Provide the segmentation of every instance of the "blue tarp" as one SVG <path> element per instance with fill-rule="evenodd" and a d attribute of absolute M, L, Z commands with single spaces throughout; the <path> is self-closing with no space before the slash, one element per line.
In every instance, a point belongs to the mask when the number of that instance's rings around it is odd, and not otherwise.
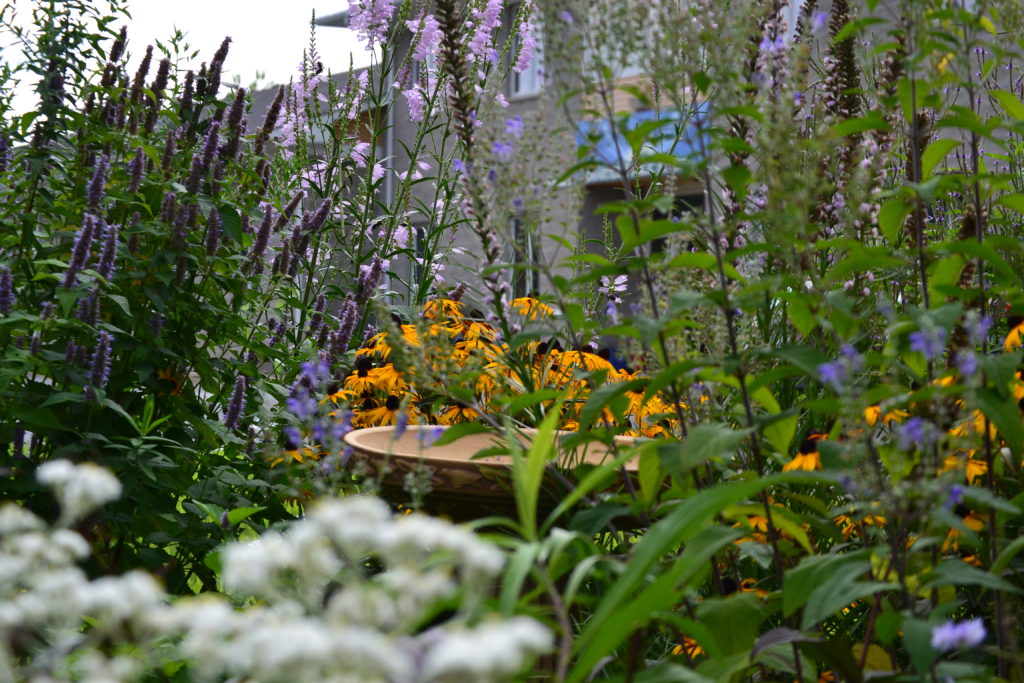
<path fill-rule="evenodd" d="M 667 171 L 665 163 L 655 160 L 646 163 L 643 158 L 656 154 L 665 154 L 682 159 L 699 157 L 700 151 L 697 122 L 700 111 L 689 113 L 684 124 L 682 113 L 673 109 L 641 111 L 618 117 L 615 123 L 617 135 L 613 135 L 610 122 L 606 119 L 579 122 L 576 133 L 577 145 L 589 150 L 587 157 L 600 165 L 587 171 L 586 180 L 588 184 L 610 182 L 619 178 L 617 171 L 620 153 L 628 168 L 634 161 L 628 133 L 642 128 L 648 128 L 639 154 L 640 175 Z M 705 133 L 705 144 L 708 139 Z"/>

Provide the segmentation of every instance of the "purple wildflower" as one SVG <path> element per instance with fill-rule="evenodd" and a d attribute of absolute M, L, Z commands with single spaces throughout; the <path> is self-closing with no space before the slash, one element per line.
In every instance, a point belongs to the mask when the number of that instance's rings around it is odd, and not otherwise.
<path fill-rule="evenodd" d="M 10 142 L 7 134 L 0 134 L 0 174 L 5 173 L 8 167 L 9 161 Z"/>
<path fill-rule="evenodd" d="M 811 29 L 813 33 L 817 33 L 824 29 L 828 20 L 828 13 L 823 11 L 818 11 L 813 14 L 811 20 Z"/>
<path fill-rule="evenodd" d="M 50 301 L 43 301 L 40 307 L 40 311 L 39 315 L 40 319 L 44 321 L 52 318 L 55 310 L 55 306 L 54 302 Z"/>
<path fill-rule="evenodd" d="M 30 341 L 29 352 L 32 357 L 36 356 L 39 354 L 41 347 L 41 331 L 36 331 L 33 335 Z"/>
<path fill-rule="evenodd" d="M 249 270 L 255 270 L 256 273 L 262 272 L 263 265 L 262 260 L 268 244 L 274 220 L 273 211 L 269 206 L 264 215 L 262 222 L 257 230 L 255 238 L 249 254 L 249 260 L 246 267 Z"/>
<path fill-rule="evenodd" d="M 97 273 L 105 280 L 109 282 L 112 279 L 115 268 L 118 246 L 119 248 L 119 226 L 115 225 L 108 225 L 106 231 L 104 242 L 100 255 L 100 259 L 97 268 Z"/>
<path fill-rule="evenodd" d="M 284 429 L 285 439 L 285 446 L 286 450 L 298 450 L 302 444 L 302 436 L 298 429 L 292 426 L 289 426 Z"/>
<path fill-rule="evenodd" d="M 986 630 L 980 617 L 975 619 L 959 622 L 949 621 L 932 629 L 931 645 L 936 651 L 941 652 L 958 649 L 975 647 L 981 644 L 986 636 Z"/>
<path fill-rule="evenodd" d="M 948 510 L 952 509 L 962 503 L 964 498 L 964 487 L 958 484 L 954 484 L 948 489 L 946 501 L 944 502 L 943 507 Z"/>
<path fill-rule="evenodd" d="M 73 340 L 68 340 L 65 351 L 65 364 L 71 366 L 77 365 L 77 360 L 78 344 Z"/>
<path fill-rule="evenodd" d="M 233 392 L 226 412 L 224 416 L 224 423 L 227 428 L 233 430 L 236 428 L 239 420 L 244 411 L 246 399 L 245 398 L 245 393 L 247 386 L 247 380 L 245 375 L 239 374 L 236 380 Z"/>
<path fill-rule="evenodd" d="M 161 160 L 161 169 L 165 172 L 169 171 L 174 157 L 176 153 L 177 133 L 175 129 L 169 129 L 166 134 L 165 145 Z"/>
<path fill-rule="evenodd" d="M 174 223 L 177 210 L 177 199 L 176 194 L 172 192 L 168 192 L 163 197 L 161 205 L 161 209 L 160 220 L 169 225 Z"/>
<path fill-rule="evenodd" d="M 135 149 L 135 154 L 128 165 L 129 184 L 126 191 L 130 194 L 134 194 L 140 188 L 144 167 L 145 155 L 141 146 Z"/>
<path fill-rule="evenodd" d="M 493 153 L 502 161 L 508 161 L 511 157 L 513 150 L 511 143 L 503 140 L 494 142 L 492 148 Z"/>
<path fill-rule="evenodd" d="M 978 370 L 978 361 L 977 356 L 972 350 L 960 350 L 956 356 L 956 363 L 962 377 L 966 379 L 972 378 Z"/>
<path fill-rule="evenodd" d="M 376 43 L 385 43 L 389 31 L 391 20 L 396 8 L 395 6 L 396 0 L 350 0 L 349 13 L 349 25 L 366 44 L 367 49 L 371 49 Z"/>
<path fill-rule="evenodd" d="M 93 239 L 97 230 L 97 222 L 92 215 L 86 214 L 83 219 L 82 224 L 75 238 L 70 261 L 66 271 L 63 286 L 70 289 L 75 283 L 78 272 L 87 266 Z"/>
<path fill-rule="evenodd" d="M 104 155 L 97 160 L 92 177 L 88 186 L 86 195 L 88 211 L 95 214 L 99 214 L 101 204 L 105 194 L 105 186 L 109 169 L 109 162 L 108 157 Z"/>
<path fill-rule="evenodd" d="M 407 29 L 416 35 L 413 51 L 413 59 L 421 62 L 427 59 L 429 55 L 433 53 L 439 44 L 441 36 L 437 19 L 428 10 L 420 20 L 406 20 Z"/>
<path fill-rule="evenodd" d="M 13 279 L 9 267 L 5 265 L 0 270 L 0 315 L 8 315 L 13 309 L 15 302 L 15 297 Z"/>
<path fill-rule="evenodd" d="M 842 391 L 843 385 L 848 378 L 847 367 L 845 363 L 840 360 L 819 364 L 817 367 L 818 380 L 831 387 L 837 392 Z"/>
<path fill-rule="evenodd" d="M 402 92 L 407 101 L 408 108 L 410 119 L 415 122 L 423 121 L 426 103 L 421 87 L 417 84 L 412 87 Z"/>
<path fill-rule="evenodd" d="M 469 53 L 478 61 L 483 61 L 490 52 L 493 30 L 501 26 L 501 15 L 503 0 L 488 0 L 482 9 L 478 8 L 473 10 L 471 14 L 474 32 L 468 46 Z"/>
<path fill-rule="evenodd" d="M 984 343 L 993 324 L 993 319 L 987 315 L 968 323 L 967 330 L 972 343 L 978 345 Z"/>
<path fill-rule="evenodd" d="M 111 365 L 111 348 L 113 337 L 109 332 L 102 330 L 98 333 L 96 346 L 91 361 L 88 384 L 83 390 L 89 400 L 95 400 L 95 391 L 104 388 L 109 380 Z"/>
<path fill-rule="evenodd" d="M 909 337 L 911 350 L 922 353 L 927 360 L 932 360 L 940 356 L 944 352 L 947 331 L 943 328 L 932 328 L 927 330 L 919 330 L 911 333 Z"/>
<path fill-rule="evenodd" d="M 429 429 L 423 429 L 418 431 L 418 436 L 421 448 L 426 449 L 432 447 L 444 434 L 445 428 L 441 426 L 435 426 Z"/>
<path fill-rule="evenodd" d="M 933 426 L 920 417 L 912 417 L 897 428 L 897 436 L 900 448 L 904 450 L 923 449 L 935 444 L 937 440 L 937 435 Z"/>
<path fill-rule="evenodd" d="M 574 18 L 572 14 L 567 10 L 563 10 L 563 11 L 559 13 L 558 18 L 562 21 L 568 24 L 574 24 Z"/>
<path fill-rule="evenodd" d="M 409 417 L 407 411 L 403 410 L 396 416 L 395 427 L 393 434 L 393 439 L 396 440 L 401 439 L 407 429 Z"/>
<path fill-rule="evenodd" d="M 318 402 L 307 390 L 303 389 L 292 396 L 289 396 L 286 400 L 286 405 L 288 409 L 297 419 L 305 421 L 312 417 L 317 412 Z"/>
<path fill-rule="evenodd" d="M 310 218 L 306 229 L 311 234 L 318 232 L 326 222 L 329 215 L 332 204 L 331 199 L 324 199 Z"/>
<path fill-rule="evenodd" d="M 220 245 L 221 235 L 221 219 L 217 208 L 213 207 L 209 214 L 207 222 L 207 229 L 205 241 L 206 253 L 209 258 L 215 255 Z"/>
<path fill-rule="evenodd" d="M 324 294 L 320 294 L 317 299 L 312 316 L 311 315 L 308 331 L 310 335 L 314 335 L 319 332 L 323 323 L 323 316 L 326 306 L 326 298 Z"/>
<path fill-rule="evenodd" d="M 511 136 L 516 139 L 520 138 L 524 131 L 524 125 L 522 119 L 522 117 L 517 115 L 511 118 L 506 121 L 506 132 Z"/>
<path fill-rule="evenodd" d="M 357 301 L 359 305 L 364 304 L 369 298 L 370 294 L 377 286 L 380 280 L 383 269 L 383 263 L 380 257 L 375 255 L 369 266 L 363 265 L 357 280 L 358 293 L 358 297 Z"/>
<path fill-rule="evenodd" d="M 535 28 L 531 18 L 521 24 L 519 40 L 520 49 L 516 61 L 513 66 L 513 70 L 517 73 L 521 73 L 527 70 L 532 63 L 534 51 L 537 44 L 537 40 L 535 34 Z"/>

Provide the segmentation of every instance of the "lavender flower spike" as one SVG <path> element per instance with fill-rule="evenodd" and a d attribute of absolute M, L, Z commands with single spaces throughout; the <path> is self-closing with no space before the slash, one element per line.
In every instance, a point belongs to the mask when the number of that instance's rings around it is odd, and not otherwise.
<path fill-rule="evenodd" d="M 119 243 L 119 226 L 115 225 L 109 225 L 106 233 L 97 271 L 100 276 L 105 280 L 110 281 L 113 276 Z"/>
<path fill-rule="evenodd" d="M 145 158 L 142 146 L 135 149 L 135 154 L 128 166 L 129 183 L 126 191 L 130 194 L 137 192 L 141 184 Z"/>
<path fill-rule="evenodd" d="M 244 411 L 245 405 L 245 393 L 247 385 L 247 381 L 245 375 L 239 374 L 236 380 L 234 390 L 224 417 L 224 423 L 227 428 L 232 430 L 236 428 L 239 420 Z"/>
<path fill-rule="evenodd" d="M 109 162 L 108 157 L 104 155 L 99 158 L 96 163 L 93 174 L 87 189 L 87 206 L 89 211 L 95 214 L 99 214 L 101 204 L 105 194 L 105 186 L 109 169 Z"/>
<path fill-rule="evenodd" d="M 86 214 L 83 219 L 81 227 L 76 235 L 70 261 L 65 276 L 63 284 L 64 288 L 69 289 L 75 284 L 75 279 L 79 271 L 85 268 L 89 259 L 92 242 L 97 229 L 96 221 L 92 215 Z"/>
<path fill-rule="evenodd" d="M 9 267 L 5 265 L 0 270 L 0 315 L 8 315 L 13 309 L 15 302 L 15 298 L 13 280 Z"/>
<path fill-rule="evenodd" d="M 87 399 L 95 400 L 95 390 L 104 388 L 109 380 L 111 364 L 111 348 L 113 337 L 109 332 L 102 330 L 98 333 L 96 346 L 91 361 L 89 379 L 89 383 L 84 389 Z"/>
<path fill-rule="evenodd" d="M 215 255 L 220 244 L 221 232 L 221 219 L 216 207 L 213 207 L 210 212 L 207 223 L 207 230 L 205 244 L 207 256 L 211 257 Z"/>

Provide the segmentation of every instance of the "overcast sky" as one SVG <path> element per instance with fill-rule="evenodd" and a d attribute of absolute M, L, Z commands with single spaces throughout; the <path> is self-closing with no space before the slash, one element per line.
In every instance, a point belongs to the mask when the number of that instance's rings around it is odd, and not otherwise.
<path fill-rule="evenodd" d="M 286 82 L 295 73 L 309 39 L 309 23 L 313 10 L 319 16 L 331 15 L 348 7 L 349 0 L 140 0 L 128 0 L 132 18 L 129 22 L 129 50 L 134 57 L 133 66 L 148 44 L 156 40 L 166 40 L 177 26 L 185 32 L 192 47 L 201 51 L 193 64 L 197 69 L 200 62 L 209 60 L 225 36 L 232 36 L 233 42 L 225 67 L 224 81 L 231 82 L 238 75 L 243 85 L 248 85 L 262 72 L 261 85 Z M 317 28 L 317 46 L 325 66 L 335 72 L 347 70 L 351 54 L 357 66 L 369 64 L 369 57 L 350 30 L 337 28 Z M 32 91 L 34 84 L 25 84 L 16 108 L 25 110 L 34 106 Z M 31 3 L 27 0 L 0 0 L 0 5 L 13 4 L 24 19 L 28 19 Z M 18 59 L 16 51 L 6 50 L 0 59 L 14 61 Z"/>

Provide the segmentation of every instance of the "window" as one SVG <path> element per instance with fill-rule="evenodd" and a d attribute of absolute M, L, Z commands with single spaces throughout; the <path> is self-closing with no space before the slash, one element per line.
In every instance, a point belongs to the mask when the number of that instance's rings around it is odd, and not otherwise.
<path fill-rule="evenodd" d="M 517 217 L 512 219 L 511 229 L 512 237 L 512 257 L 509 261 L 516 267 L 512 272 L 512 293 L 514 298 L 529 296 L 536 296 L 540 286 L 540 279 L 536 267 L 538 260 L 538 254 L 533 235 L 524 225 L 521 219 Z"/>
<path fill-rule="evenodd" d="M 531 35 L 535 42 L 530 63 L 523 71 L 519 72 L 513 69 L 509 72 L 508 87 L 510 97 L 523 97 L 537 94 L 541 90 L 543 71 L 543 35 L 535 16 Z M 512 26 L 521 6 L 517 3 L 506 8 L 506 26 Z M 513 59 L 520 53 L 522 34 L 518 33 L 513 38 L 509 57 Z"/>

